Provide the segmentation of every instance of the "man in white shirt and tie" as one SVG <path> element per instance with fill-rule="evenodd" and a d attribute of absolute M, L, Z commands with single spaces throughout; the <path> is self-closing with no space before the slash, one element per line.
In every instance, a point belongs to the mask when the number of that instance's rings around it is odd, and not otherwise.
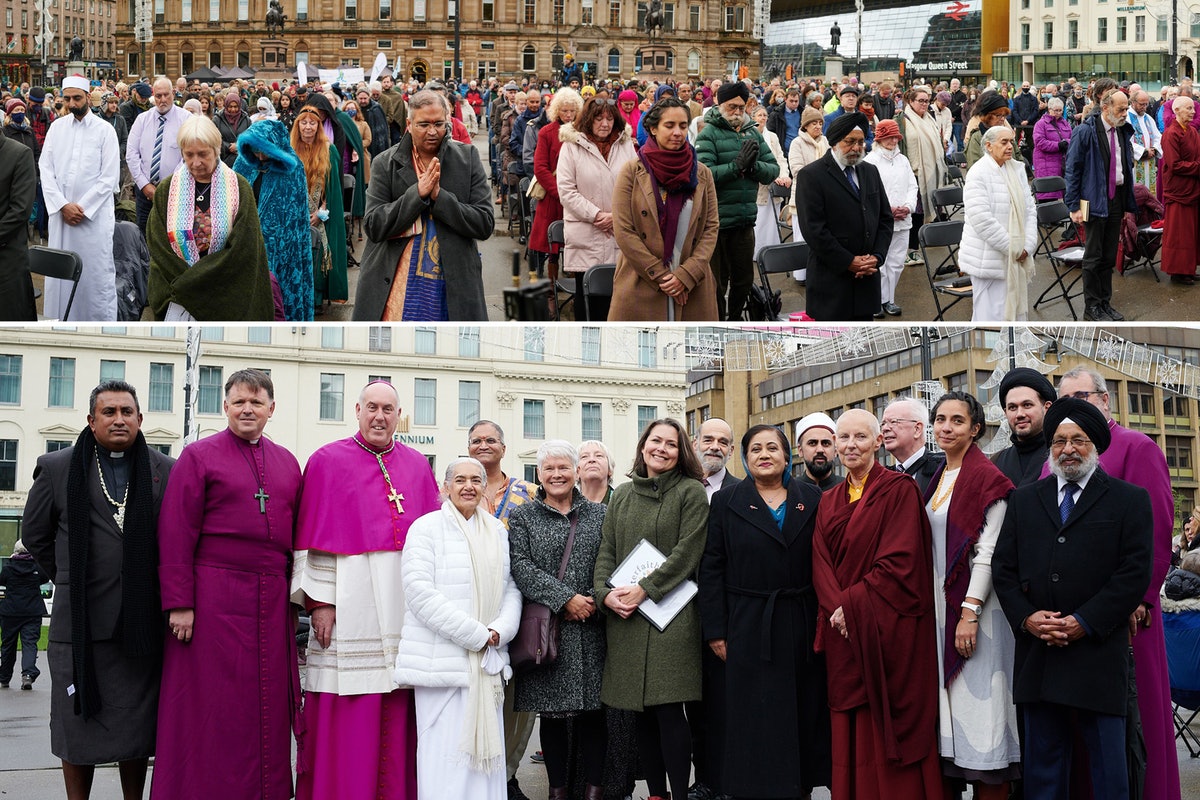
<path fill-rule="evenodd" d="M 153 108 L 137 116 L 129 133 L 126 149 L 126 161 L 136 188 L 137 224 L 144 237 L 157 183 L 170 175 L 180 163 L 180 151 L 177 141 L 178 128 L 190 117 L 190 113 L 174 104 L 175 95 L 171 82 L 164 77 L 153 83 Z"/>
<path fill-rule="evenodd" d="M 693 446 L 705 472 L 703 481 L 710 503 L 713 496 L 720 489 L 739 481 L 725 469 L 733 450 L 733 435 L 731 427 L 725 420 L 718 418 L 710 418 L 701 425 L 698 435 L 693 439 Z"/>
<path fill-rule="evenodd" d="M 902 398 L 889 403 L 880 424 L 884 446 L 894 459 L 896 470 L 905 472 L 914 478 L 923 493 L 944 458 L 927 452 L 925 445 L 925 434 L 929 412 L 921 402 L 910 398 Z"/>

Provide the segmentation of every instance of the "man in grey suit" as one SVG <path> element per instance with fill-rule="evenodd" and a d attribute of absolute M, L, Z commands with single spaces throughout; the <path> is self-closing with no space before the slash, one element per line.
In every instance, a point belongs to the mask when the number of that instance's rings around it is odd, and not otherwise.
<path fill-rule="evenodd" d="M 451 141 L 449 105 L 444 94 L 426 89 L 413 95 L 409 103 L 408 130 L 396 145 L 375 159 L 367 195 L 364 225 L 368 238 L 357 288 L 353 317 L 355 321 L 487 321 L 478 241 L 493 235 L 494 211 L 489 181 L 475 147 Z M 397 267 L 410 242 L 414 242 L 413 255 Z M 440 288 L 434 275 L 442 279 Z M 404 283 L 394 288 L 393 281 Z"/>
<path fill-rule="evenodd" d="M 39 456 L 24 512 L 22 540 L 41 568 L 58 587 L 50 625 L 48 659 L 52 679 L 51 750 L 62 762 L 67 798 L 88 798 L 96 764 L 118 762 L 124 798 L 142 798 L 149 756 L 154 754 L 161 662 L 163 623 L 160 612 L 156 529 L 163 493 L 174 460 L 149 447 L 140 431 L 142 419 L 134 387 L 123 381 L 106 381 L 90 393 L 88 423 L 73 447 Z"/>

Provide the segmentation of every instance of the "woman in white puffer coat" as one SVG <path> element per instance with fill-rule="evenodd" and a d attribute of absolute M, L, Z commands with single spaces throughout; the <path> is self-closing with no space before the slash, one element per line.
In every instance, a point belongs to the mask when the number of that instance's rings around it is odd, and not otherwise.
<path fill-rule="evenodd" d="M 503 723 L 503 682 L 511 677 L 507 647 L 518 631 L 523 599 L 510 574 L 508 536 L 501 522 L 478 507 L 487 482 L 483 464 L 472 458 L 459 458 L 449 464 L 443 489 L 448 497 L 439 510 L 420 517 L 409 529 L 400 566 L 405 598 L 405 614 L 393 680 L 399 687 L 413 687 L 417 729 L 417 780 L 419 800 L 454 797 L 484 800 L 505 800 L 507 793 Z"/>
<path fill-rule="evenodd" d="M 1013 161 L 1014 132 L 1006 126 L 996 125 L 987 129 L 983 136 L 984 155 L 968 173 L 964 188 L 964 232 L 958 256 L 960 270 L 972 278 L 973 322 L 1026 321 L 1029 309 L 1029 287 L 1034 274 L 1034 254 L 1037 238 L 1036 207 L 1022 165 Z"/>
<path fill-rule="evenodd" d="M 881 286 L 881 312 L 874 315 L 879 319 L 884 312 L 890 316 L 899 316 L 903 311 L 895 302 L 895 294 L 899 279 L 903 272 L 908 251 L 909 232 L 913 224 L 911 214 L 916 208 L 918 185 L 911 164 L 897 146 L 902 138 L 898 123 L 890 118 L 877 122 L 875 134 L 875 145 L 864 161 L 877 166 L 893 216 L 893 234 L 887 256 L 880 268 Z"/>

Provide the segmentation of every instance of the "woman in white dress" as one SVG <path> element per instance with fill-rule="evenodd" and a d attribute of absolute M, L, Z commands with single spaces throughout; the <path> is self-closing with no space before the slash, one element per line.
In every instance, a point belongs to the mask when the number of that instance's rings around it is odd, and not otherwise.
<path fill-rule="evenodd" d="M 946 465 L 931 479 L 926 508 L 932 527 L 939 658 L 939 748 L 944 774 L 951 782 L 971 782 L 976 800 L 1004 800 L 1008 795 L 1010 781 L 1020 777 L 1020 755 L 1016 716 L 1011 689 L 1015 641 L 992 587 L 991 559 L 1002 524 L 1012 484 L 975 444 L 986 429 L 983 407 L 973 395 L 954 391 L 940 397 L 930 415 L 936 441 L 946 454 Z"/>
<path fill-rule="evenodd" d="M 457 458 L 448 465 L 443 490 L 447 498 L 439 510 L 422 516 L 410 527 L 400 567 L 405 597 L 405 614 L 394 679 L 399 687 L 413 687 L 417 730 L 417 779 L 419 800 L 439 800 L 450 797 L 477 800 L 504 800 L 507 796 L 502 710 L 504 693 L 503 682 L 512 676 L 506 646 L 519 629 L 522 595 L 510 576 L 508 536 L 501 522 L 478 507 L 486 486 L 486 472 L 482 464 L 473 458 Z"/>
<path fill-rule="evenodd" d="M 772 184 L 758 186 L 754 253 L 753 257 L 757 259 L 758 253 L 763 247 L 779 244 L 781 240 L 779 228 L 771 205 L 778 202 L 769 195 Z M 758 105 L 751 116 L 780 168 L 780 173 L 773 183 L 787 187 L 791 186 L 791 177 L 786 168 L 786 162 L 778 136 L 765 127 L 769 115 L 766 106 Z"/>

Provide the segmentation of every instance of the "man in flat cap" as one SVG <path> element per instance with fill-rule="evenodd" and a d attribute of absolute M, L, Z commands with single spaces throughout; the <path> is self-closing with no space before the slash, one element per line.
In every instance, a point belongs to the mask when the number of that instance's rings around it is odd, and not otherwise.
<path fill-rule="evenodd" d="M 1046 377 L 1032 368 L 1021 367 L 1009 370 L 1002 379 L 999 388 L 999 401 L 1008 422 L 1011 445 L 993 456 L 992 461 L 1016 487 L 1028 484 L 1040 479 L 1048 454 L 1048 446 L 1043 435 L 1044 414 L 1056 397 L 1053 387 Z"/>
<path fill-rule="evenodd" d="M 1087 748 L 1093 794 L 1099 800 L 1122 800 L 1130 796 L 1125 753 L 1130 621 L 1151 582 L 1152 534 L 1144 522 L 1151 514 L 1150 498 L 1145 489 L 1109 476 L 1099 465 L 1099 455 L 1109 447 L 1112 435 L 1102 412 L 1087 401 L 1065 396 L 1055 401 L 1045 415 L 1044 436 L 1049 445 L 1051 476 L 1014 490 L 992 561 L 994 588 L 1016 636 L 1014 698 L 1024 711 L 1024 788 L 1026 800 L 1051 800 L 1070 796 L 1073 733 L 1080 733 Z"/>
<path fill-rule="evenodd" d="M 877 168 L 863 161 L 868 123 L 865 115 L 855 112 L 840 117 L 830 125 L 827 134 L 831 149 L 821 158 L 805 167 L 795 176 L 798 218 L 804 241 L 810 244 L 807 279 L 806 310 L 813 319 L 821 321 L 870 321 L 881 308 L 881 283 L 879 268 L 887 254 L 893 231 L 893 214 Z"/>
<path fill-rule="evenodd" d="M 828 135 L 830 124 L 842 117 L 856 112 L 860 94 L 856 85 L 846 84 L 838 91 L 839 106 L 831 112 L 826 114 L 823 128 L 823 132 Z"/>
<path fill-rule="evenodd" d="M 749 92 L 744 82 L 734 81 L 720 85 L 716 93 L 717 103 L 706 113 L 704 126 L 694 143 L 698 158 L 712 173 L 717 192 L 720 227 L 717 243 L 710 264 L 717 286 L 718 315 L 721 320 L 741 320 L 754 278 L 753 260 L 758 187 L 772 182 L 780 175 L 780 167 L 753 122 L 745 113 Z"/>

